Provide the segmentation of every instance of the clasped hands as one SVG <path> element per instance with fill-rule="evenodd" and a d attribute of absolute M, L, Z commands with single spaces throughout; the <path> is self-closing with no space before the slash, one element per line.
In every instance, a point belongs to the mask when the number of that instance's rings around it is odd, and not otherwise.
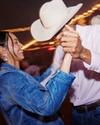
<path fill-rule="evenodd" d="M 57 35 L 56 40 L 59 41 L 60 41 L 61 46 L 62 46 L 65 53 L 70 53 L 73 59 L 74 58 L 80 58 L 80 56 L 84 48 L 81 43 L 81 40 L 78 32 L 74 30 L 74 28 L 70 26 L 66 25 L 65 26 L 61 32 Z"/>

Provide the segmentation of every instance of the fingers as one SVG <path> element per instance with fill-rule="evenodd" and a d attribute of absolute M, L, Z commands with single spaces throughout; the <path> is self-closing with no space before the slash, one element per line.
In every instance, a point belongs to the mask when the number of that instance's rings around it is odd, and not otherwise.
<path fill-rule="evenodd" d="M 72 31 L 67 31 L 63 33 L 63 35 L 60 40 L 61 42 L 61 46 L 63 46 L 65 52 L 75 52 L 75 51 L 77 47 L 79 38 L 77 37 L 79 37 L 77 33 Z"/>
<path fill-rule="evenodd" d="M 65 25 L 64 29 L 65 28 L 67 30 L 74 32 L 75 31 L 74 28 L 68 25 Z"/>
<path fill-rule="evenodd" d="M 73 37 L 78 37 L 79 35 L 73 28 L 67 25 L 65 25 L 65 28 L 62 32 L 63 36 L 67 36 L 70 37 L 68 36 Z"/>
<path fill-rule="evenodd" d="M 57 40 L 64 41 L 64 40 L 66 36 L 66 39 L 69 37 L 79 37 L 79 34 L 71 27 L 67 25 L 66 24 L 62 31 L 58 34 L 56 38 Z M 67 40 L 65 40 L 65 41 L 66 41 Z"/>
<path fill-rule="evenodd" d="M 76 32 L 66 31 L 62 33 L 62 36 L 60 40 L 63 41 L 69 41 L 70 39 L 74 39 L 73 40 L 78 38 L 79 36 Z"/>
<path fill-rule="evenodd" d="M 56 39 L 58 39 L 60 42 L 61 46 L 62 46 L 65 53 L 70 53 L 71 54 L 73 58 L 79 58 L 79 57 L 81 50 L 82 46 L 80 37 L 78 32 L 74 30 L 74 28 L 70 26 L 66 25 L 65 26 L 62 30 L 57 36 Z"/>
<path fill-rule="evenodd" d="M 60 40 L 62 38 L 63 34 L 63 32 L 61 32 L 56 36 L 56 40 Z"/>
<path fill-rule="evenodd" d="M 60 40 L 63 35 L 64 32 L 70 29 L 67 28 L 67 24 L 56 37 L 57 40 Z"/>

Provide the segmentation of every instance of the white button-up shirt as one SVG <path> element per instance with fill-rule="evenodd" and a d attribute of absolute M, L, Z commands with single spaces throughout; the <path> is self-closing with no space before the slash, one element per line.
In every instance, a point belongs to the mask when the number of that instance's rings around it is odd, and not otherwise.
<path fill-rule="evenodd" d="M 82 44 L 83 46 L 91 51 L 92 58 L 91 59 L 91 63 L 90 65 L 78 59 L 73 60 L 71 68 L 71 71 L 74 75 L 75 73 L 76 78 L 73 83 L 72 85 L 71 98 L 71 102 L 72 102 L 74 106 L 76 106 L 84 104 L 88 104 L 97 101 L 95 100 L 100 100 L 100 25 L 81 26 L 79 26 L 77 25 L 76 28 L 77 31 L 79 32 L 81 40 L 82 40 Z"/>

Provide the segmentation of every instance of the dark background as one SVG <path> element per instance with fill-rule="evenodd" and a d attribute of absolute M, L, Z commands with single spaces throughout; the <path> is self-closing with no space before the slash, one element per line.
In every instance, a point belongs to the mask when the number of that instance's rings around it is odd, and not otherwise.
<path fill-rule="evenodd" d="M 38 12 L 41 5 L 47 1 L 50 1 L 48 0 L 1 0 L 0 3 L 0 30 L 8 29 L 17 28 L 29 27 L 32 23 L 32 22 L 38 18 Z M 49 50 L 49 48 L 45 48 L 45 49 L 42 48 L 35 51 L 26 51 L 25 54 L 26 59 L 31 63 L 29 64 L 36 64 L 43 67 L 43 69 L 46 69 L 50 64 L 52 60 L 53 52 L 52 50 Z M 84 4 L 83 6 L 78 13 L 78 14 L 82 14 L 84 12 L 89 9 L 91 9 L 91 7 L 97 3 L 100 3 L 100 0 L 64 0 L 68 7 L 69 6 L 75 5 L 81 2 Z M 70 109 L 71 105 L 69 103 L 68 99 L 66 99 L 63 104 L 60 110 L 61 110 L 62 116 L 65 122 L 65 124 L 70 125 L 71 123 L 71 113 Z M 32 40 L 32 37 L 29 31 L 25 31 L 27 32 L 20 32 L 16 33 L 16 34 L 21 42 L 24 44 L 29 41 Z M 0 115 L 0 125 L 6 125 L 5 121 L 1 114 Z M 97 14 L 100 14 L 100 11 L 98 11 Z"/>

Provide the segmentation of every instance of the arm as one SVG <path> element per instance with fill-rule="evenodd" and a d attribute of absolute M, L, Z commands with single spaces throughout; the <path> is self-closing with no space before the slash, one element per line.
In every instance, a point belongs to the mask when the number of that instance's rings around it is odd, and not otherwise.
<path fill-rule="evenodd" d="M 84 66 L 88 69 L 96 72 L 100 73 L 100 48 L 99 44 L 100 40 L 100 34 L 99 36 L 100 30 L 100 25 L 91 25 L 83 26 L 83 27 L 78 25 L 77 24 L 76 29 L 80 36 L 82 42 L 83 48 L 83 50 L 80 57 L 83 61 Z"/>
<path fill-rule="evenodd" d="M 59 46 L 57 46 L 55 51 L 54 54 L 53 61 L 51 65 L 51 68 L 44 73 L 43 74 L 40 78 L 41 79 L 42 77 L 41 83 L 40 83 L 44 88 L 48 82 L 51 78 L 53 78 L 56 73 L 59 68 L 60 70 L 60 67 L 62 63 L 65 53 L 64 54 L 63 48 L 60 44 Z M 43 77 L 45 78 L 43 80 L 42 76 Z M 48 74 L 47 77 L 46 76 L 46 74 Z M 49 75 L 48 72 L 47 71 L 49 71 Z M 44 77 L 44 76 L 45 76 L 45 77 Z"/>
<path fill-rule="evenodd" d="M 59 69 L 60 69 L 61 66 L 61 70 L 64 72 L 68 73 L 70 69 L 70 66 L 72 58 L 70 54 L 66 54 L 66 56 L 63 49 L 64 48 L 60 45 L 58 46 L 57 47 L 54 54 L 52 66 L 51 64 L 51 70 L 52 70 L 49 76 L 43 80 L 40 84 L 45 87 L 48 82 L 52 77 L 53 79 L 53 77 L 57 71 Z M 65 54 L 65 58 L 64 56 Z M 64 57 L 64 61 L 63 59 Z M 62 67 L 61 65 L 62 63 Z"/>
<path fill-rule="evenodd" d="M 1 80 L 5 83 L 7 83 L 7 86 L 5 86 L 7 90 L 8 94 L 9 95 L 11 100 L 13 100 L 16 104 L 21 106 L 27 110 L 31 112 L 40 113 L 38 114 L 45 115 L 50 115 L 58 110 L 62 103 L 74 79 L 74 76 L 70 74 L 64 72 L 69 72 L 69 65 L 68 67 L 65 71 L 61 66 L 61 70 L 58 70 L 53 78 L 49 80 L 49 81 L 46 87 L 46 90 L 42 91 L 39 86 L 39 83 L 29 75 L 25 73 L 26 74 L 19 72 L 9 72 L 4 75 L 5 77 Z M 65 63 L 61 65 L 63 66 L 68 63 L 63 62 Z M 11 79 L 13 80 L 10 80 Z"/>
<path fill-rule="evenodd" d="M 34 78 L 36 78 L 36 81 L 37 79 L 40 83 L 41 81 L 41 83 L 44 87 L 47 83 L 52 77 L 60 67 L 65 54 L 63 50 L 63 48 L 60 44 L 59 46 L 57 46 L 55 51 L 54 54 L 53 60 L 51 66 L 40 76 L 42 77 L 39 76 Z"/>
<path fill-rule="evenodd" d="M 56 71 L 60 68 L 65 54 L 62 46 L 60 45 L 59 44 L 56 48 L 56 49 L 54 53 L 53 61 L 51 67 L 53 71 Z"/>
<path fill-rule="evenodd" d="M 78 58 L 84 61 L 89 64 L 91 63 L 91 54 L 89 50 L 84 47 L 83 46 L 78 32 L 76 32 L 73 28 L 66 25 L 64 30 L 62 31 L 62 35 L 60 35 L 56 38 L 58 38 L 63 42 L 61 44 L 64 48 L 65 52 L 69 53 L 67 52 L 71 53 L 72 57 L 77 59 Z"/>
<path fill-rule="evenodd" d="M 85 62 L 85 63 L 90 64 L 91 64 L 91 54 L 90 50 L 84 47 L 83 48 L 79 55 L 79 58 Z"/>
<path fill-rule="evenodd" d="M 100 26 L 80 26 L 76 27 L 77 29 L 77 31 L 75 31 L 72 27 L 66 26 L 65 26 L 64 30 L 62 32 L 63 35 L 58 34 L 58 40 L 59 38 L 62 42 L 62 46 L 64 47 L 64 51 L 70 53 L 72 55 L 73 59 L 81 59 L 83 62 L 86 68 L 87 68 L 94 71 L 99 72 L 100 72 L 100 48 L 99 44 L 100 38 L 99 32 L 100 34 Z"/>
<path fill-rule="evenodd" d="M 66 53 L 63 61 L 61 66 L 61 70 L 66 73 L 69 73 L 70 71 L 70 67 L 72 59 L 72 56 L 68 53 Z"/>

